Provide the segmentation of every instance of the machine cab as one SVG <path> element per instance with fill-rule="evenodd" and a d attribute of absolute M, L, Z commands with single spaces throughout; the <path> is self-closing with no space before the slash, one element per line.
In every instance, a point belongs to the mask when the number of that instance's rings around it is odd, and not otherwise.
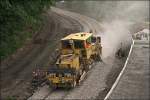
<path fill-rule="evenodd" d="M 61 40 L 61 54 L 72 54 L 70 53 L 78 54 L 82 54 L 82 57 L 84 57 L 88 59 L 90 56 L 92 52 L 92 49 L 90 49 L 94 46 L 95 46 L 96 43 L 100 43 L 101 42 L 101 38 L 99 37 L 94 37 L 92 33 L 88 33 L 82 32 L 84 33 L 79 33 L 71 34 L 65 37 Z"/>

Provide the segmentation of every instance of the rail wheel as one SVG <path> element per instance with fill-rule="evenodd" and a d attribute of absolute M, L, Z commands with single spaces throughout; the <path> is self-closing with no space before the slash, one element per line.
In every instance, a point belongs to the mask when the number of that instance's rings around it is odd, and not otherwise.
<path fill-rule="evenodd" d="M 74 79 L 74 81 L 71 85 L 71 86 L 73 89 L 76 85 L 77 83 Z"/>

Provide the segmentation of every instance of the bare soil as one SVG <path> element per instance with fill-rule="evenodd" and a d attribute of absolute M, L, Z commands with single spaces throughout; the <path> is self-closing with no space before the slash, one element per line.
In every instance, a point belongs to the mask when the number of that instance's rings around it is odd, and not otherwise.
<path fill-rule="evenodd" d="M 30 82 L 32 78 L 32 71 L 38 67 L 42 67 L 41 68 L 49 64 L 49 60 L 52 60 L 51 57 L 55 50 L 58 46 L 59 41 L 61 38 L 62 37 L 70 33 L 78 32 L 82 31 L 82 26 L 77 21 L 72 19 L 72 18 L 66 16 L 58 14 L 49 10 L 47 14 L 46 12 L 44 19 L 44 23 L 40 30 L 25 46 L 21 48 L 14 54 L 12 56 L 1 63 L 1 98 L 15 97 L 15 98 L 19 99 L 24 99 L 30 95 L 31 95 L 30 86 Z"/>

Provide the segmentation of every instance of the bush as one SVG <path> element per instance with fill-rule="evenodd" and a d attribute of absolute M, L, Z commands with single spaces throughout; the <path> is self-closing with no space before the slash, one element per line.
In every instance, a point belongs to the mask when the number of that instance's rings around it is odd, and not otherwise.
<path fill-rule="evenodd" d="M 41 23 L 41 13 L 45 10 L 49 8 L 54 2 L 54 0 L 1 0 L 0 3 L 0 36 L 1 40 L 0 45 L 0 53 L 1 59 L 3 59 L 14 52 L 17 48 L 21 47 L 24 42 L 27 38 L 31 37 L 34 32 Z"/>

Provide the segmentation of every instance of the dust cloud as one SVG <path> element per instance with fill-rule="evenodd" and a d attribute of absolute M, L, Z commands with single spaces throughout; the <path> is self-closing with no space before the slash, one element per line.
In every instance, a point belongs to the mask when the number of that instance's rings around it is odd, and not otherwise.
<path fill-rule="evenodd" d="M 131 29 L 133 29 L 133 27 L 138 26 L 138 23 L 145 22 L 149 22 L 149 1 L 106 1 L 102 0 L 104 1 L 99 0 L 95 1 L 85 0 L 81 1 L 77 0 L 69 0 L 71 1 L 66 1 L 62 3 L 58 3 L 57 6 L 58 7 L 71 11 L 79 13 L 90 17 L 95 19 L 100 22 L 101 27 L 105 30 L 104 31 L 98 33 L 100 34 L 102 38 L 103 54 L 102 54 L 104 58 L 110 56 L 114 55 L 116 51 L 120 46 L 125 47 L 130 44 L 131 44 L 131 33 Z"/>
<path fill-rule="evenodd" d="M 148 1 L 143 1 L 145 2 L 139 1 L 118 1 L 113 4 L 113 2 L 110 3 L 110 2 L 105 3 L 101 9 L 101 12 L 103 11 L 106 11 L 104 14 L 102 13 L 98 13 L 103 15 L 100 15 L 103 16 L 101 20 L 101 24 L 104 30 L 102 37 L 103 53 L 104 54 L 102 54 L 104 58 L 109 56 L 113 56 L 118 49 L 120 48 L 124 48 L 124 49 L 130 45 L 132 41 L 131 34 L 134 34 L 130 32 L 131 27 L 137 23 L 144 22 L 148 21 L 149 16 L 148 11 L 149 4 Z M 108 13 L 106 13 L 106 12 L 108 11 Z M 113 6 L 116 5 L 115 7 Z M 98 17 L 100 18 L 100 16 Z"/>
<path fill-rule="evenodd" d="M 121 20 L 113 20 L 112 22 L 108 23 L 102 23 L 102 27 L 106 30 L 104 30 L 104 34 L 102 36 L 101 34 L 102 40 L 102 57 L 104 58 L 110 56 L 114 56 L 116 51 L 120 48 L 126 48 L 130 43 L 131 45 L 131 35 L 128 29 L 128 24 L 130 24 Z"/>

